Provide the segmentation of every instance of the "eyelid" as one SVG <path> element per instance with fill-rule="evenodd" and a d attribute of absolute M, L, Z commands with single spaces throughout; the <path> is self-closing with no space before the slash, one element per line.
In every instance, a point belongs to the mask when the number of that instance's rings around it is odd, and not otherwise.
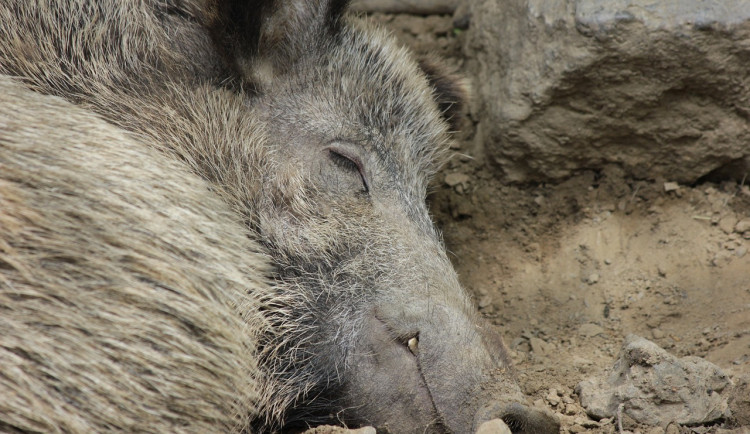
<path fill-rule="evenodd" d="M 338 146 L 331 145 L 324 149 L 330 153 L 335 154 L 352 162 L 356 167 L 359 173 L 365 189 L 366 194 L 370 192 L 370 184 L 368 179 L 366 173 L 364 166 L 361 160 L 355 153 Z"/>

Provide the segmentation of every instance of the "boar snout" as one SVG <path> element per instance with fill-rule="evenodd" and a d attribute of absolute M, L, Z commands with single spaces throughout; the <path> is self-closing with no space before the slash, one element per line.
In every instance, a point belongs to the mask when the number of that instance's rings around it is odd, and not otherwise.
<path fill-rule="evenodd" d="M 471 311 L 447 306 L 433 299 L 407 306 L 381 306 L 368 314 L 362 323 L 359 340 L 361 347 L 350 360 L 352 370 L 346 393 L 351 401 L 347 419 L 353 423 L 373 425 L 389 432 L 407 432 L 464 433 L 473 432 L 481 423 L 494 418 L 502 418 L 514 433 L 557 433 L 559 427 L 553 417 L 519 404 L 524 398 L 512 374 L 512 370 L 503 356 L 504 347 L 499 336 Z"/>

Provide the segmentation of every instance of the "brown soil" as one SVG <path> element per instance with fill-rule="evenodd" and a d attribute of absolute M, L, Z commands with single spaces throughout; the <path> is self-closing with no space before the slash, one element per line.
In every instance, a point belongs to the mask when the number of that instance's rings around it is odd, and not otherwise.
<path fill-rule="evenodd" d="M 481 312 L 501 328 L 521 374 L 519 382 L 535 404 L 551 408 L 563 421 L 563 432 L 618 432 L 617 420 L 591 421 L 579 404 L 573 389 L 580 380 L 611 367 L 625 336 L 632 333 L 648 338 L 674 354 L 702 356 L 725 370 L 737 386 L 732 404 L 733 417 L 706 427 L 643 427 L 624 419 L 624 430 L 645 433 L 750 432 L 750 417 L 750 297 L 750 232 L 734 232 L 735 222 L 750 217 L 750 188 L 741 182 L 703 183 L 667 191 L 664 179 L 628 179 L 616 166 L 581 173 L 557 185 L 509 185 L 496 178 L 494 169 L 486 163 L 482 143 L 473 143 L 473 123 L 468 112 L 458 135 L 460 148 L 436 179 L 429 199 L 455 266 L 467 290 L 474 295 Z M 453 26 L 452 17 L 373 14 L 373 18 L 391 28 L 403 42 L 419 52 L 438 53 L 467 77 L 471 77 L 460 51 L 464 34 Z"/>

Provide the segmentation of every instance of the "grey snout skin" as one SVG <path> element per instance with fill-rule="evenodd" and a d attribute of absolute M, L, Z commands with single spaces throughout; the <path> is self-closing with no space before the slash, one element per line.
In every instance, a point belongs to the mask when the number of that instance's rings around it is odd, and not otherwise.
<path fill-rule="evenodd" d="M 352 370 L 347 387 L 350 408 L 343 415 L 354 424 L 375 426 L 381 432 L 404 433 L 453 433 L 458 434 L 476 432 L 482 423 L 494 419 L 502 419 L 513 433 L 555 434 L 559 432 L 559 424 L 555 416 L 520 404 L 526 400 L 517 384 L 510 366 L 504 356 L 497 356 L 505 351 L 499 334 L 476 317 L 471 310 L 455 309 L 444 305 L 430 304 L 428 313 L 420 312 L 409 320 L 409 314 L 394 307 L 378 310 L 376 314 L 370 315 L 361 330 L 358 340 L 360 347 L 350 360 Z M 411 305 L 411 311 L 417 306 L 416 302 Z"/>
<path fill-rule="evenodd" d="M 474 428 L 475 433 L 482 423 L 494 419 L 502 419 L 513 434 L 555 434 L 559 433 L 560 425 L 556 417 L 550 413 L 535 409 L 530 408 L 518 403 L 513 403 L 504 405 L 498 402 L 494 402 L 486 405 L 478 411 L 475 421 Z"/>

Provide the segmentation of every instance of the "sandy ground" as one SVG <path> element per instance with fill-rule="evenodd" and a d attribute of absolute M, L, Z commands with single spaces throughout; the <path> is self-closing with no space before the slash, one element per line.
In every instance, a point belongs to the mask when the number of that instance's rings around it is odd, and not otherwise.
<path fill-rule="evenodd" d="M 519 382 L 535 404 L 548 407 L 561 418 L 564 432 L 619 432 L 618 420 L 595 421 L 587 417 L 574 391 L 577 382 L 611 367 L 626 335 L 635 334 L 646 337 L 677 356 L 692 355 L 703 357 L 725 370 L 735 384 L 732 403 L 733 417 L 707 426 L 684 427 L 644 427 L 623 418 L 623 431 L 647 433 L 687 433 L 750 432 L 750 308 L 750 232 L 736 232 L 737 223 L 750 217 L 750 183 L 730 181 L 675 186 L 664 179 L 628 179 L 615 167 L 581 173 L 557 185 L 508 185 L 497 179 L 494 169 L 486 163 L 482 145 L 473 142 L 473 122 L 467 112 L 454 156 L 436 179 L 429 200 L 455 266 L 467 290 L 473 294 L 482 313 L 501 328 L 520 372 Z M 372 18 L 390 27 L 405 44 L 420 52 L 438 53 L 468 77 L 460 51 L 463 35 L 453 27 L 452 18 L 376 15 Z"/>

